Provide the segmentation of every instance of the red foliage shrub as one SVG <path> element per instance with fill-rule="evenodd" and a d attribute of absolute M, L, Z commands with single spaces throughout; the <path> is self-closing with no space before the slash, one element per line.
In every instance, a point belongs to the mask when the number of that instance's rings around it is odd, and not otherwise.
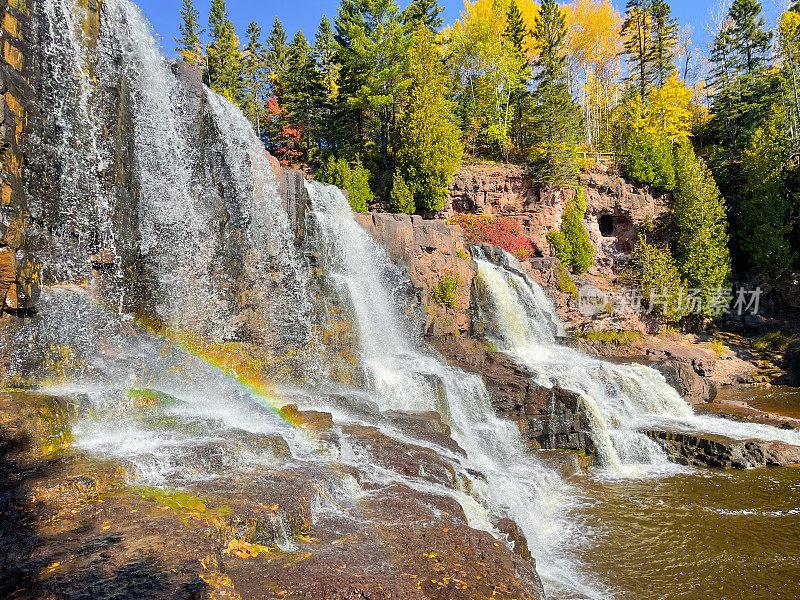
<path fill-rule="evenodd" d="M 276 97 L 269 97 L 267 106 L 271 121 L 277 129 L 277 134 L 272 141 L 273 146 L 271 149 L 273 153 L 279 160 L 282 165 L 287 166 L 303 157 L 303 152 L 301 148 L 301 139 L 303 132 L 303 125 L 295 125 L 287 123 L 288 114 L 286 110 L 280 106 Z"/>
<path fill-rule="evenodd" d="M 520 259 L 532 256 L 535 250 L 531 239 L 522 233 L 522 229 L 519 223 L 512 218 L 504 217 L 494 217 L 461 213 L 452 217 L 448 223 L 459 227 L 464 232 L 465 241 L 469 244 L 488 243 L 499 247 Z"/>

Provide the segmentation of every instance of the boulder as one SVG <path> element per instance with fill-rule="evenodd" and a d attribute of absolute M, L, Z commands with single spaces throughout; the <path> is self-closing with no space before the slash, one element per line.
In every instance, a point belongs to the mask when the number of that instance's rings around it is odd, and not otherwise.
<path fill-rule="evenodd" d="M 451 338 L 433 340 L 434 347 L 452 364 L 470 372 L 481 374 L 498 415 L 516 422 L 525 441 L 530 449 L 570 449 L 593 455 L 596 449 L 591 437 L 591 424 L 578 394 L 558 387 L 544 388 L 533 381 L 534 374 L 518 364 L 506 354 L 493 351 L 474 339 Z"/>

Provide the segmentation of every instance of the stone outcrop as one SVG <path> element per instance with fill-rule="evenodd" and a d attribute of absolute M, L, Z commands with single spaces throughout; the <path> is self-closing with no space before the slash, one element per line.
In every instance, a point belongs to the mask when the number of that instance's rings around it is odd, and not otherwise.
<path fill-rule="evenodd" d="M 545 238 L 546 232 L 559 227 L 564 205 L 572 196 L 574 190 L 535 185 L 525 174 L 523 167 L 516 165 L 464 165 L 457 170 L 450 185 L 449 195 L 439 216 L 445 218 L 462 212 L 511 217 L 520 223 L 524 231 L 532 240 L 539 253 L 545 256 L 549 255 L 549 246 Z M 640 225 L 648 221 L 665 218 L 668 210 L 669 195 L 657 194 L 648 186 L 635 185 L 616 175 L 605 173 L 591 172 L 579 174 L 579 184 L 585 188 L 587 211 L 584 223 L 597 251 L 596 269 L 607 270 L 619 263 L 624 263 L 635 239 Z"/>
<path fill-rule="evenodd" d="M 30 217 L 29 198 L 26 192 L 26 155 L 31 121 L 38 113 L 32 81 L 36 80 L 36 63 L 31 61 L 33 34 L 29 3 L 12 0 L 0 1 L 2 28 L 0 62 L 0 172 L 0 283 L 0 317 L 4 311 L 16 314 L 32 308 L 38 297 L 40 283 L 39 266 L 31 245 L 26 243 L 26 224 Z"/>
<path fill-rule="evenodd" d="M 376 213 L 356 214 L 357 221 L 371 233 L 378 243 L 384 246 L 390 258 L 395 262 L 404 266 L 413 285 L 418 292 L 420 303 L 426 310 L 425 334 L 435 337 L 453 334 L 463 335 L 470 330 L 470 292 L 476 268 L 465 246 L 460 231 L 441 220 L 424 220 L 418 216 Z M 454 291 L 448 296 L 446 285 L 448 281 L 456 283 Z"/>
<path fill-rule="evenodd" d="M 517 364 L 506 354 L 489 350 L 481 342 L 471 339 L 449 337 L 433 340 L 434 347 L 452 364 L 467 371 L 482 375 L 498 415 L 516 422 L 525 441 L 530 449 L 561 449 L 576 450 L 592 456 L 596 451 L 590 433 L 590 422 L 578 395 L 557 386 L 551 389 L 541 387 L 533 381 L 534 374 Z"/>
<path fill-rule="evenodd" d="M 726 469 L 734 468 L 739 469 L 768 466 L 783 466 L 800 464 L 800 447 L 790 445 L 782 442 L 753 440 L 737 440 L 717 435 L 684 432 L 670 429 L 651 429 L 644 432 L 661 446 L 673 462 L 686 465 Z"/>
<path fill-rule="evenodd" d="M 403 469 L 409 484 L 384 485 L 349 465 L 316 466 L 299 460 L 288 469 L 276 466 L 243 472 L 215 459 L 220 450 L 212 445 L 190 447 L 186 457 L 212 469 L 216 477 L 187 481 L 180 490 L 129 485 L 124 464 L 87 458 L 69 447 L 70 416 L 76 408 L 71 399 L 41 395 L 0 393 L 0 509 L 4 525 L 0 530 L 0 598 L 23 594 L 28 598 L 78 598 L 109 599 L 126 597 L 215 599 L 222 598 L 354 598 L 418 600 L 424 598 L 494 598 L 502 600 L 542 600 L 545 596 L 523 533 L 510 518 L 498 518 L 496 526 L 508 542 L 472 528 L 458 501 L 447 495 L 424 493 L 423 477 L 455 487 L 462 485 L 453 474 L 453 467 L 429 448 L 391 441 L 388 453 L 382 450 L 387 441 L 377 428 L 349 425 L 346 433 L 351 443 L 392 465 Z M 331 414 L 290 409 L 300 422 L 309 424 L 309 434 L 335 436 Z M 395 415 L 397 422 L 434 432 L 445 431 L 436 418 L 424 413 Z M 328 493 L 354 478 L 365 492 L 356 500 Z M 258 445 L 252 432 L 246 441 L 251 449 L 272 444 L 271 438 Z"/>

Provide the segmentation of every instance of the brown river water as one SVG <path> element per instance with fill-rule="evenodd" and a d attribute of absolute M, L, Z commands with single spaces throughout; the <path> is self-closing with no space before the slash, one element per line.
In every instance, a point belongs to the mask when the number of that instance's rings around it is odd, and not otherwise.
<path fill-rule="evenodd" d="M 620 480 L 599 480 L 587 475 L 578 485 L 587 499 L 582 515 L 595 533 L 582 558 L 586 567 L 623 600 L 800 600 L 800 469 L 773 468 L 731 472 L 693 471 L 658 479 Z"/>
<path fill-rule="evenodd" d="M 745 388 L 733 389 L 724 389 L 720 391 L 719 398 L 746 402 L 755 408 L 763 411 L 776 413 L 795 418 L 800 418 L 800 388 L 780 386 Z"/>

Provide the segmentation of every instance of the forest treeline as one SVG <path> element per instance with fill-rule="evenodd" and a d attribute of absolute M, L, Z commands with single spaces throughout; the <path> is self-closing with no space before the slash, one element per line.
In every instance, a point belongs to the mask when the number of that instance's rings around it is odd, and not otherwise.
<path fill-rule="evenodd" d="M 452 173 L 463 160 L 516 162 L 526 165 L 529 175 L 541 183 L 570 184 L 581 166 L 579 150 L 617 153 L 628 178 L 674 194 L 670 247 L 653 247 L 643 235 L 633 256 L 640 278 L 651 272 L 660 279 L 652 285 L 685 285 L 709 293 L 730 281 L 731 255 L 736 269 L 777 277 L 798 266 L 798 156 L 800 36 L 800 1 L 782 15 L 774 32 L 766 26 L 761 4 L 755 0 L 728 0 L 714 20 L 715 37 L 708 50 L 693 46 L 691 27 L 680 27 L 666 0 L 629 0 L 622 15 L 606 0 L 577 0 L 563 5 L 551 0 L 478 0 L 467 3 L 457 22 L 444 28 L 437 0 L 414 0 L 403 10 L 392 0 L 342 0 L 333 21 L 323 16 L 313 41 L 298 31 L 291 40 L 277 17 L 266 35 L 254 21 L 240 40 L 223 0 L 213 0 L 206 27 L 191 0 L 184 0 L 177 50 L 183 59 L 203 69 L 206 84 L 240 106 L 271 153 L 285 163 L 315 163 L 322 167 L 317 177 L 348 189 L 354 210 L 365 210 L 377 194 L 395 211 L 431 213 L 441 209 Z"/>

